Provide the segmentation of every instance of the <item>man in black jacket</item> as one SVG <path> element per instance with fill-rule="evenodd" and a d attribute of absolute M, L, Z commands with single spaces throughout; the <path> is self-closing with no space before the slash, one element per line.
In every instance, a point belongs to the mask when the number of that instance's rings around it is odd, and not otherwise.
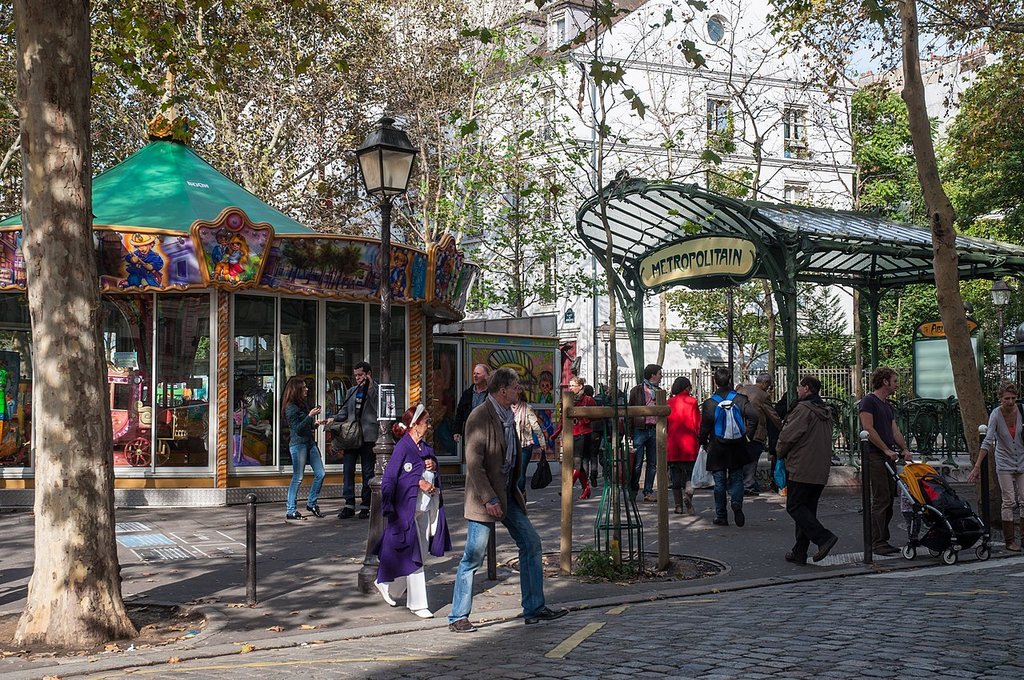
<path fill-rule="evenodd" d="M 464 432 L 465 424 L 472 410 L 484 402 L 487 397 L 487 384 L 491 374 L 491 368 L 484 364 L 478 364 L 473 368 L 472 383 L 462 394 L 456 409 L 456 417 L 454 431 L 454 439 L 459 442 Z"/>
<path fill-rule="evenodd" d="M 699 439 L 708 451 L 707 468 L 714 478 L 714 493 L 716 516 L 713 521 L 714 525 L 728 526 L 726 502 L 728 492 L 736 526 L 741 527 L 746 523 L 742 508 L 744 495 L 743 482 L 743 467 L 749 459 L 747 436 L 743 436 L 733 440 L 726 440 L 715 435 L 716 408 L 739 409 L 747 434 L 757 423 L 757 416 L 746 397 L 732 390 L 733 376 L 727 368 L 721 367 L 715 370 L 714 381 L 716 390 L 713 396 L 705 401 L 701 408 L 701 425 Z M 726 417 L 732 417 L 731 413 L 726 413 Z"/>

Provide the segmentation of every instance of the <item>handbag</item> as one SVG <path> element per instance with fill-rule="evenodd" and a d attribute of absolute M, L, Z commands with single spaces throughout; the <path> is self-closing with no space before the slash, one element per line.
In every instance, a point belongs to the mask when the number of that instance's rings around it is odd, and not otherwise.
<path fill-rule="evenodd" d="M 354 419 L 352 420 L 344 421 L 338 428 L 336 436 L 341 449 L 345 450 L 356 449 L 362 446 L 363 442 L 363 436 L 361 422 Z"/>
<path fill-rule="evenodd" d="M 549 462 L 546 457 L 546 452 L 542 449 L 540 462 L 538 461 L 536 469 L 531 478 L 530 487 L 536 490 L 542 489 L 548 486 L 552 480 L 552 475 Z"/>

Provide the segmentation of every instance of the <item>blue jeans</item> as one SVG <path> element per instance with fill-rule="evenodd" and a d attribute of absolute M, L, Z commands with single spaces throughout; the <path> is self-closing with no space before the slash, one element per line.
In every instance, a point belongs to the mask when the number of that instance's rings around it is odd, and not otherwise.
<path fill-rule="evenodd" d="M 519 548 L 521 598 L 524 617 L 531 617 L 544 609 L 545 603 L 543 588 L 542 551 L 540 539 L 525 512 L 511 499 L 502 522 Z M 448 619 L 450 623 L 469 616 L 472 608 L 473 584 L 474 575 L 483 563 L 490 534 L 494 529 L 494 524 L 467 520 L 467 536 L 465 550 L 457 572 L 454 588 L 452 607 Z"/>
<path fill-rule="evenodd" d="M 742 505 L 744 497 L 743 481 L 744 481 L 743 469 L 740 468 L 732 471 L 718 470 L 712 472 L 714 483 L 714 494 L 716 518 L 721 519 L 727 519 L 727 509 L 726 505 L 727 491 L 733 506 Z"/>
<path fill-rule="evenodd" d="M 315 443 L 307 444 L 290 445 L 289 450 L 292 462 L 293 474 L 287 496 L 287 513 L 294 513 L 296 509 L 297 495 L 307 461 L 313 470 L 314 477 L 307 500 L 307 507 L 316 505 L 325 476 L 325 472 L 320 451 Z"/>
<path fill-rule="evenodd" d="M 637 454 L 634 462 L 631 488 L 635 491 L 639 488 L 639 482 L 642 465 L 646 459 L 646 470 L 643 491 L 645 496 L 654 494 L 653 485 L 656 473 L 656 432 L 654 427 L 634 430 L 633 443 Z"/>

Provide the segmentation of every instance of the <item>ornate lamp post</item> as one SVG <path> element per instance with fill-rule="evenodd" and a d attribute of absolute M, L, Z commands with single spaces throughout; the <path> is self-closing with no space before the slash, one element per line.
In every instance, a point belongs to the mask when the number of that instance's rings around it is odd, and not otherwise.
<path fill-rule="evenodd" d="M 378 376 L 379 402 L 378 407 L 379 435 L 374 447 L 376 457 L 375 475 L 370 482 L 371 492 L 371 510 L 365 558 L 358 579 L 359 589 L 366 594 L 374 592 L 378 561 L 374 550 L 383 533 L 383 519 L 381 511 L 381 477 L 394 448 L 390 425 L 397 417 L 395 406 L 395 385 L 390 382 L 391 307 L 392 293 L 390 286 L 391 254 L 391 220 L 392 198 L 406 192 L 417 152 L 405 132 L 393 126 L 394 120 L 385 116 L 378 123 L 378 127 L 368 135 L 356 153 L 366 191 L 370 196 L 379 195 L 382 220 L 380 254 L 381 262 L 380 299 L 380 342 L 378 358 L 379 370 Z"/>
<path fill-rule="evenodd" d="M 996 279 L 993 283 L 991 290 L 991 298 L 997 313 L 999 326 L 999 349 L 1000 371 L 1000 380 L 1005 380 L 1004 312 L 1005 308 L 1009 303 L 1011 295 L 1011 291 L 1008 285 L 1005 281 Z"/>

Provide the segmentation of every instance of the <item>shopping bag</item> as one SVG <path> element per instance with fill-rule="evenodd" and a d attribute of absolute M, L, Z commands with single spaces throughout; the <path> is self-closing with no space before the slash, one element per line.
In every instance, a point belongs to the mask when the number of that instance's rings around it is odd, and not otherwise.
<path fill-rule="evenodd" d="M 786 487 L 787 481 L 787 473 L 784 460 L 779 458 L 776 462 L 774 473 L 774 479 L 777 486 L 780 491 Z"/>
<path fill-rule="evenodd" d="M 707 470 L 707 452 L 704 446 L 700 447 L 698 455 L 694 465 L 693 472 L 691 476 L 691 483 L 694 488 L 710 488 L 714 486 L 713 476 Z"/>
<path fill-rule="evenodd" d="M 549 462 L 546 457 L 546 453 L 542 449 L 540 462 L 538 461 L 535 472 L 532 476 L 530 484 L 531 489 L 539 490 L 548 486 L 552 480 L 552 475 Z"/>

